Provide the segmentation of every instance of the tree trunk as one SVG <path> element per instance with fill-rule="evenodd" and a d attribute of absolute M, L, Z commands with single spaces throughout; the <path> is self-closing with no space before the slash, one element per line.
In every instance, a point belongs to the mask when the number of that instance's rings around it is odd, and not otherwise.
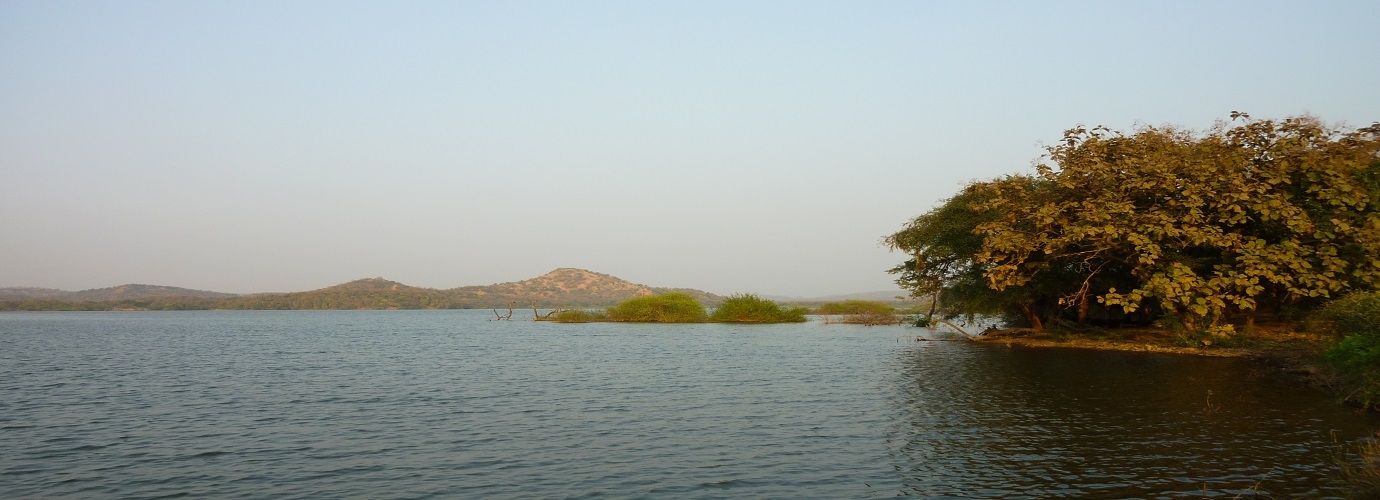
<path fill-rule="evenodd" d="M 1043 326 L 1039 316 L 1031 306 L 1026 304 L 1021 304 L 1021 310 L 1027 318 L 1033 330 L 1038 331 L 1043 331 Z"/>
<path fill-rule="evenodd" d="M 933 325 L 938 323 L 942 323 L 947 325 L 954 329 L 960 333 L 970 341 L 976 341 L 977 339 L 973 336 L 968 333 L 958 326 L 950 322 L 945 320 L 940 319 L 938 320 L 934 320 L 930 328 L 932 330 L 936 329 Z"/>
<path fill-rule="evenodd" d="M 1086 324 L 1086 322 L 1090 305 L 1088 295 L 1084 294 L 1081 298 L 1078 309 L 1078 324 Z"/>

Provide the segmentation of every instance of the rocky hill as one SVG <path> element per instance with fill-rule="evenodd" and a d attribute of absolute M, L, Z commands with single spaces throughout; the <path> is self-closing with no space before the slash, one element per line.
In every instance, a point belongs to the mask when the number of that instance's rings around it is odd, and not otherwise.
<path fill-rule="evenodd" d="M 0 310 L 84 310 L 139 309 L 409 309 L 516 308 L 598 307 L 613 305 L 633 297 L 672 292 L 688 293 L 707 306 L 722 302 L 723 297 L 698 290 L 649 287 L 604 274 L 574 268 L 562 268 L 529 280 L 483 286 L 469 286 L 443 290 L 415 287 L 380 278 L 362 279 L 311 291 L 238 295 L 153 285 L 129 285 L 76 292 L 36 288 L 18 288 L 0 289 Z"/>
<path fill-rule="evenodd" d="M 291 310 L 306 309 L 310 310 L 351 309 L 414 309 L 459 308 L 457 304 L 447 299 L 443 291 L 427 288 L 413 287 L 381 278 L 367 278 L 353 281 L 316 290 L 300 292 L 247 295 L 221 301 L 214 307 L 220 309 L 272 309 Z"/>
<path fill-rule="evenodd" d="M 512 303 L 527 306 L 534 303 L 539 307 L 587 307 L 611 305 L 635 297 L 675 291 L 689 293 L 702 303 L 713 304 L 722 301 L 722 297 L 698 290 L 659 288 L 633 283 L 613 276 L 575 268 L 559 268 L 539 277 L 522 281 L 481 286 L 461 287 L 447 291 L 463 302 L 489 304 L 482 307 L 497 307 Z"/>

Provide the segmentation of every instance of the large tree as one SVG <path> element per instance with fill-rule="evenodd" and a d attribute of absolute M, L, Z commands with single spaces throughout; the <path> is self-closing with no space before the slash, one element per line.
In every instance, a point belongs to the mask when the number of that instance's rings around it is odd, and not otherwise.
<path fill-rule="evenodd" d="M 952 247 L 960 256 L 963 271 L 980 271 L 989 290 L 1005 293 L 1006 308 L 1022 308 L 1035 327 L 1056 308 L 1082 320 L 1092 307 L 1171 314 L 1193 328 L 1231 329 L 1223 318 L 1240 315 L 1249 325 L 1258 311 L 1315 301 L 1352 290 L 1375 288 L 1380 280 L 1380 125 L 1352 131 L 1328 126 L 1311 117 L 1256 121 L 1234 114 L 1233 121 L 1199 134 L 1168 127 L 1143 127 L 1128 135 L 1103 128 L 1067 130 L 1061 142 L 1048 148 L 1050 162 L 1036 167 L 1036 174 L 975 183 L 937 210 L 920 217 L 886 241 L 921 258 L 915 263 L 928 264 L 925 254 Z M 964 209 L 984 217 L 961 219 L 980 243 L 977 248 L 934 245 L 940 238 L 916 238 L 946 227 L 934 220 L 960 198 Z M 913 273 L 910 289 L 924 291 L 960 285 L 962 273 Z"/>

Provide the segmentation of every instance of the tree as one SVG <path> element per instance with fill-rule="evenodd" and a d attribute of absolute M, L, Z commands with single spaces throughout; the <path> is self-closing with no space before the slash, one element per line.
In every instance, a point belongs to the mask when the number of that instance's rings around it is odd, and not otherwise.
<path fill-rule="evenodd" d="M 1249 326 L 1257 310 L 1330 297 L 1354 289 L 1371 289 L 1380 283 L 1380 192 L 1377 188 L 1380 126 L 1350 131 L 1327 127 L 1311 117 L 1256 121 L 1233 124 L 1221 123 L 1202 136 L 1173 128 L 1144 127 L 1129 136 L 1103 128 L 1068 130 L 1060 143 L 1047 149 L 1054 165 L 1040 164 L 1033 180 L 1012 183 L 1011 179 L 973 184 L 977 211 L 997 215 L 974 228 L 983 242 L 973 258 L 993 290 L 1033 287 L 1056 292 L 1059 306 L 1085 316 L 1092 301 L 1129 312 L 1153 307 L 1182 319 L 1188 327 L 1231 331 L 1222 318 L 1242 313 Z"/>
<path fill-rule="evenodd" d="M 883 243 L 892 249 L 907 253 L 911 258 L 887 272 L 898 275 L 896 283 L 910 292 L 912 297 L 930 297 L 931 303 L 930 318 L 937 313 L 947 317 L 1016 313 L 1036 328 L 1041 327 L 1037 294 L 1020 287 L 1007 287 L 1000 289 L 989 287 L 984 276 L 989 265 L 976 259 L 983 246 L 984 238 L 976 231 L 979 226 L 997 220 L 1001 215 L 987 207 L 992 186 L 997 184 L 1024 185 L 1034 183 L 1034 179 L 1027 176 L 1013 176 L 998 180 L 971 184 L 932 210 L 911 220 L 899 231 L 884 238 Z"/>

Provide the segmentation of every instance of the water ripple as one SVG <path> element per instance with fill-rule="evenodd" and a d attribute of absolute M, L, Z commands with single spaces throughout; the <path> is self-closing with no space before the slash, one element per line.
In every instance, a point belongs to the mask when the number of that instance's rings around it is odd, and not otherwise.
<path fill-rule="evenodd" d="M 372 498 L 689 497 L 1067 497 L 1228 497 L 1258 491 L 1280 496 L 1338 496 L 1328 457 L 1333 437 L 1359 437 L 1378 422 L 1332 405 L 1325 397 L 1283 381 L 1251 380 L 1243 361 L 933 343 L 897 343 L 904 330 L 816 324 L 757 327 L 714 325 L 570 325 L 487 321 L 486 311 L 214 312 L 0 314 L 0 497 L 368 497 Z"/>

